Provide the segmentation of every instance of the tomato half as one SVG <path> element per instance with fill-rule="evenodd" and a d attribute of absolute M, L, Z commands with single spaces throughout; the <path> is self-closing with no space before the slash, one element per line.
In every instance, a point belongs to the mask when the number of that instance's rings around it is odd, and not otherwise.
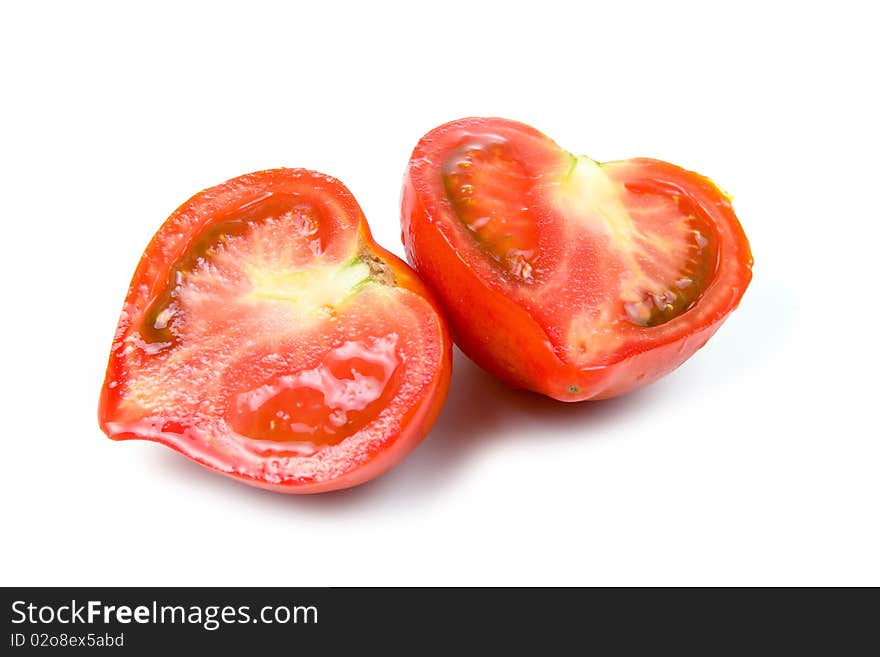
<path fill-rule="evenodd" d="M 205 466 L 249 484 L 291 493 L 313 493 L 353 486 L 383 473 L 402 459 L 430 429 L 443 402 L 451 375 L 451 340 L 431 293 L 404 262 L 375 244 L 359 205 L 342 183 L 330 177 L 300 169 L 277 169 L 245 175 L 197 194 L 172 214 L 149 244 L 135 272 L 119 322 L 100 399 L 99 422 L 111 439 L 145 439 L 165 444 Z"/>
<path fill-rule="evenodd" d="M 703 345 L 738 304 L 750 280 L 752 260 L 748 243 L 727 195 L 705 177 L 659 160 L 641 159 L 602 163 L 566 152 L 546 136 L 524 124 L 497 118 L 468 118 L 445 124 L 424 136 L 414 150 L 406 171 L 402 197 L 402 237 L 411 263 L 438 295 L 458 345 L 480 366 L 509 383 L 567 401 L 614 397 L 653 382 L 681 364 Z"/>

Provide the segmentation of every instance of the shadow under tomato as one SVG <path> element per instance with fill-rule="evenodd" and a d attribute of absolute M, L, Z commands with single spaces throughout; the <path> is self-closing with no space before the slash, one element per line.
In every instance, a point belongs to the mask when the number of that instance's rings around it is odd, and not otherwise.
<path fill-rule="evenodd" d="M 250 487 L 210 471 L 167 449 L 157 450 L 162 469 L 174 476 L 194 481 L 198 486 L 213 488 L 219 495 L 234 490 L 261 503 L 301 510 L 355 509 L 374 504 L 410 506 L 446 489 L 475 454 L 490 447 L 494 441 L 528 440 L 554 443 L 586 440 L 602 436 L 601 426 L 639 407 L 645 407 L 646 398 L 652 397 L 652 388 L 613 400 L 569 404 L 556 401 L 534 393 L 511 388 L 486 373 L 456 349 L 454 356 L 453 379 L 446 402 L 433 429 L 418 448 L 393 470 L 379 478 L 354 488 L 315 495 L 285 495 Z"/>
<path fill-rule="evenodd" d="M 536 393 L 512 388 L 489 375 L 456 349 L 452 384 L 447 401 L 434 428 L 424 442 L 406 462 L 384 478 L 390 484 L 395 480 L 404 480 L 403 487 L 408 491 L 418 493 L 428 489 L 441 487 L 477 452 L 490 448 L 494 442 L 526 441 L 535 445 L 536 450 L 548 442 L 558 447 L 561 443 L 594 439 L 602 436 L 602 426 L 632 409 L 645 404 L 646 399 L 652 395 L 650 389 L 612 400 L 575 403 L 560 402 Z"/>

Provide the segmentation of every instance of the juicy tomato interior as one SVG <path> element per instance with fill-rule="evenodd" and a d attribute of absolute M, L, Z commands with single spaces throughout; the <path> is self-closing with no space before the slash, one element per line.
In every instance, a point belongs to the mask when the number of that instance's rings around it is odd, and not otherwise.
<path fill-rule="evenodd" d="M 718 248 L 716 237 L 708 218 L 686 198 L 656 192 L 649 187 L 627 184 L 620 197 L 631 221 L 632 231 L 621 251 L 628 267 L 620 286 L 619 295 L 628 320 L 639 326 L 656 326 L 671 320 L 692 308 L 713 278 L 717 264 Z"/>
<path fill-rule="evenodd" d="M 126 309 L 127 325 L 114 346 L 114 356 L 125 364 L 107 384 L 114 394 L 115 405 L 108 409 L 106 427 L 110 435 L 146 437 L 173 445 L 216 468 L 275 483 L 285 479 L 327 479 L 370 457 L 419 400 L 420 391 L 442 366 L 442 346 L 438 339 L 438 318 L 424 297 L 396 284 L 395 272 L 371 249 L 358 230 L 339 230 L 321 203 L 290 194 L 272 194 L 220 216 L 199 234 L 191 237 L 144 309 Z"/>
<path fill-rule="evenodd" d="M 448 202 L 475 249 L 501 274 L 495 282 L 540 320 L 560 357 L 580 367 L 612 352 L 626 341 L 628 334 L 667 323 L 691 309 L 712 280 L 718 263 L 718 247 L 710 218 L 686 198 L 646 181 L 627 180 L 626 163 L 599 164 L 585 157 L 577 157 L 561 151 L 555 167 L 533 171 L 528 160 L 518 158 L 514 147 L 497 134 L 480 138 L 469 133 L 446 157 L 441 172 Z"/>
<path fill-rule="evenodd" d="M 349 340 L 324 352 L 320 363 L 313 367 L 263 378 L 265 383 L 235 392 L 227 410 L 226 419 L 237 434 L 250 439 L 249 444 L 257 453 L 280 455 L 313 454 L 324 446 L 337 444 L 368 425 L 388 403 L 389 399 L 399 391 L 401 355 L 398 351 L 399 336 L 394 332 L 383 337 L 366 340 Z"/>
<path fill-rule="evenodd" d="M 148 308 L 142 329 L 145 339 L 155 344 L 175 340 L 170 321 L 179 303 L 175 303 L 182 286 L 192 284 L 200 276 L 222 292 L 223 286 L 233 281 L 238 286 L 249 283 L 242 279 L 243 272 L 236 261 L 243 249 L 252 248 L 251 256 L 260 259 L 263 267 L 271 272 L 272 258 L 290 272 L 292 267 L 307 265 L 311 259 L 323 253 L 334 232 L 327 222 L 320 221 L 321 209 L 288 194 L 272 194 L 255 202 L 231 211 L 226 216 L 220 215 L 212 225 L 191 240 L 185 253 L 173 264 L 164 288 L 154 299 Z M 283 252 L 266 253 L 265 244 L 283 245 Z M 262 256 L 254 252 L 255 247 L 264 252 Z M 258 228 L 264 235 L 256 234 Z"/>

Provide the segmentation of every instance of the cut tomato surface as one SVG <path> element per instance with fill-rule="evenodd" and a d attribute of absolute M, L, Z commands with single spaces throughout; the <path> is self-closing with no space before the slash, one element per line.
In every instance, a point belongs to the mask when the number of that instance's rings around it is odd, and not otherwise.
<path fill-rule="evenodd" d="M 411 263 L 438 295 L 459 346 L 482 367 L 510 383 L 568 401 L 613 397 L 646 385 L 680 365 L 707 341 L 739 302 L 751 278 L 752 260 L 748 242 L 726 194 L 707 178 L 663 161 L 640 159 L 601 163 L 567 152 L 543 134 L 526 125 L 503 119 L 470 118 L 448 123 L 427 134 L 416 146 L 406 171 L 402 199 L 403 240 Z"/>
<path fill-rule="evenodd" d="M 451 341 L 431 293 L 406 264 L 374 243 L 360 207 L 347 189 L 334 178 L 301 169 L 278 169 L 246 175 L 197 194 L 171 215 L 148 246 L 135 273 L 121 315 L 100 400 L 100 427 L 113 439 L 139 438 L 164 443 L 205 466 L 254 485 L 292 493 L 320 492 L 359 484 L 388 470 L 414 448 L 433 423 L 445 397 L 451 371 Z"/>

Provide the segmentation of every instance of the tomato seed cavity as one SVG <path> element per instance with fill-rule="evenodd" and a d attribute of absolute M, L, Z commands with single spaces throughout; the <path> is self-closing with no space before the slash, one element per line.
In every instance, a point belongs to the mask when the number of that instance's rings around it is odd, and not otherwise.
<path fill-rule="evenodd" d="M 349 341 L 329 351 L 320 364 L 313 368 L 277 377 L 256 388 L 244 391 L 233 397 L 227 420 L 232 428 L 251 449 L 265 455 L 272 454 L 305 455 L 313 453 L 322 446 L 338 444 L 373 420 L 383 405 L 382 399 L 393 392 L 395 374 L 401 362 L 397 352 L 398 335 L 390 334 L 384 338 L 368 341 Z"/>
<path fill-rule="evenodd" d="M 536 275 L 535 256 L 537 252 L 538 232 L 526 198 L 532 183 L 521 163 L 510 157 L 504 140 L 484 140 L 467 143 L 453 152 L 444 163 L 443 176 L 446 194 L 457 216 L 494 264 L 505 274 L 520 282 L 532 283 Z"/>

